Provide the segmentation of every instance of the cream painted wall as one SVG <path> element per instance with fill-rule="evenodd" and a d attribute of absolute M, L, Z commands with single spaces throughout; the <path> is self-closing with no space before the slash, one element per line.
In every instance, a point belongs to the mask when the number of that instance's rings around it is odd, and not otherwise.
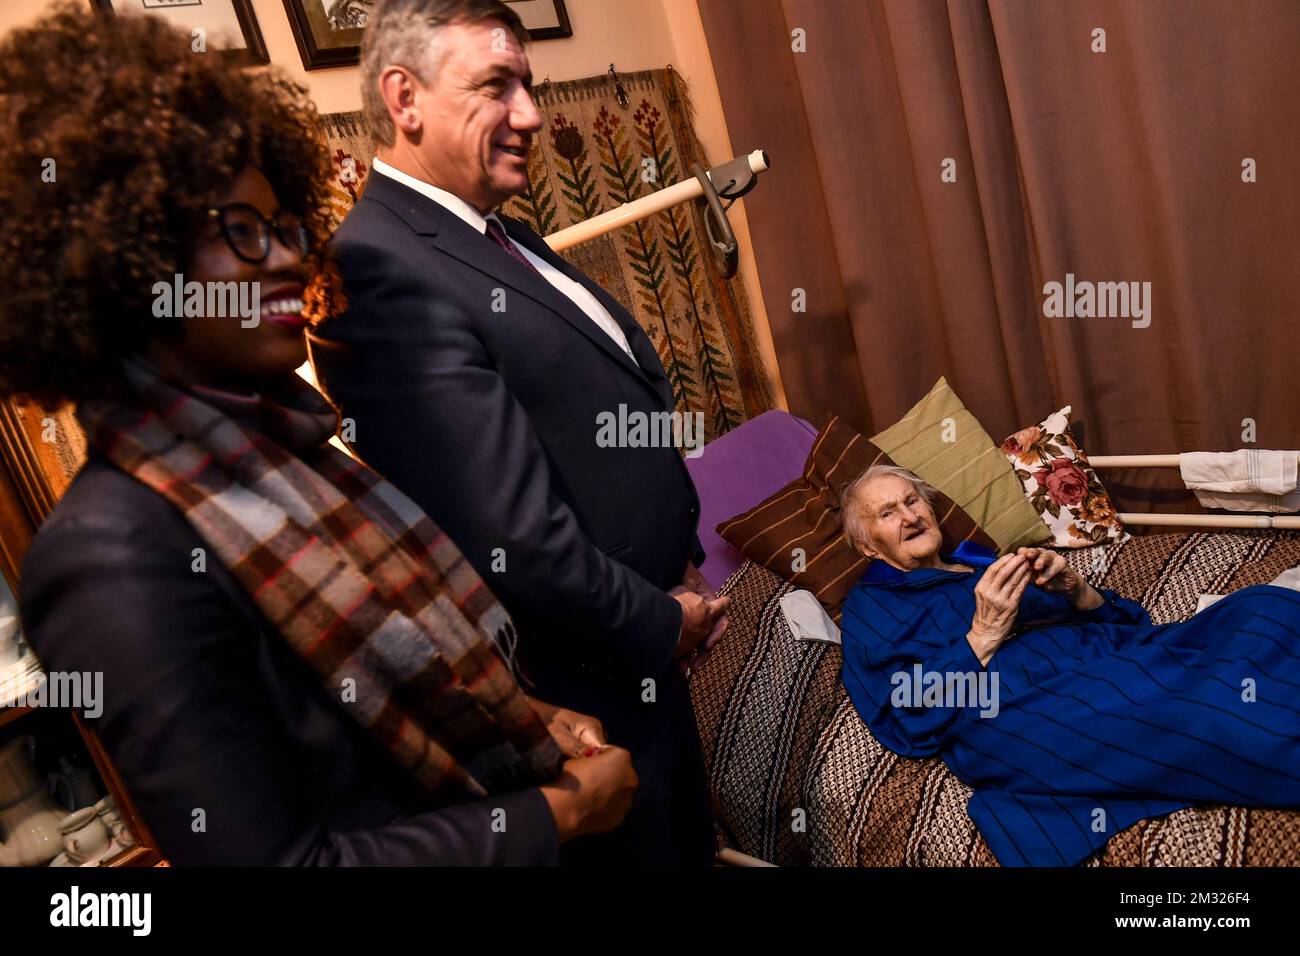
<path fill-rule="evenodd" d="M 13 28 L 21 25 L 32 19 L 48 5 L 44 0 L 6 0 L 0 7 L 0 34 L 6 33 Z"/>
<path fill-rule="evenodd" d="M 672 57 L 672 39 L 660 0 L 566 0 L 574 37 L 533 43 L 528 53 L 536 83 L 548 76 L 555 82 L 605 72 L 612 61 L 623 72 L 661 67 Z M 359 78 L 356 66 L 304 72 L 282 0 L 252 0 L 272 61 L 309 87 L 322 113 L 360 108 Z"/>
<path fill-rule="evenodd" d="M 688 80 L 696 116 L 696 129 L 711 160 L 716 163 L 765 145 L 760 143 L 737 143 L 733 151 L 696 0 L 565 0 L 574 37 L 533 43 L 529 54 L 535 81 L 561 81 L 606 72 L 612 62 L 621 73 L 658 68 L 670 63 Z M 308 88 L 322 113 L 352 110 L 360 107 L 357 67 L 304 71 L 282 0 L 253 0 L 253 8 L 273 63 Z M 759 348 L 768 367 L 779 406 L 786 407 L 742 201 L 729 212 L 740 247 L 740 275 L 754 316 Z M 56 0 L 0 0 L 0 34 L 33 20 Z"/>

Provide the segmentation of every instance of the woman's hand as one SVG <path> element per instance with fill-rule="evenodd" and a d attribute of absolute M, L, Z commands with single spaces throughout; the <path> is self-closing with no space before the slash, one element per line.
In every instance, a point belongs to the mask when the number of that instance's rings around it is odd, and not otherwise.
<path fill-rule="evenodd" d="M 560 842 L 585 834 L 607 832 L 621 823 L 630 808 L 639 782 L 628 751 L 608 744 L 601 722 L 596 718 L 559 707 L 530 697 L 530 702 L 563 752 L 572 758 L 565 761 L 561 777 L 556 782 L 540 787 L 555 820 Z"/>
<path fill-rule="evenodd" d="M 1016 618 L 1020 601 L 1033 573 L 1028 559 L 1020 553 L 1004 555 L 988 567 L 975 587 L 976 607 L 967 639 L 981 664 L 986 665 L 993 654 L 1010 634 Z"/>
<path fill-rule="evenodd" d="M 560 843 L 578 836 L 612 830 L 622 822 L 631 806 L 639 781 L 628 750 L 608 745 L 593 757 L 572 759 L 565 762 L 562 775 L 557 781 L 539 788 L 555 819 Z"/>
<path fill-rule="evenodd" d="M 1065 594 L 1071 605 L 1077 610 L 1091 610 L 1105 601 L 1081 575 L 1069 566 L 1064 556 L 1057 552 L 1035 547 L 1021 547 L 1016 554 L 1024 556 L 1037 576 L 1033 582 L 1046 591 Z"/>
<path fill-rule="evenodd" d="M 591 756 L 608 745 L 602 724 L 597 718 L 575 712 L 546 703 L 535 698 L 529 698 L 534 709 L 546 725 L 549 732 L 566 756 L 571 757 Z"/>

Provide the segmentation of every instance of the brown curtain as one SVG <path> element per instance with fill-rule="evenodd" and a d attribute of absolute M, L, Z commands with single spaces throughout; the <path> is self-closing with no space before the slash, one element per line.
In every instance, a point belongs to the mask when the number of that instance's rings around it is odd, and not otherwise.
<path fill-rule="evenodd" d="M 766 147 L 774 167 L 744 201 L 790 410 L 815 420 L 833 410 L 869 433 L 890 425 L 943 374 L 995 440 L 1071 403 L 1081 444 L 1094 455 L 1245 448 L 1242 419 L 1256 421 L 1256 448 L 1300 447 L 1300 121 L 1300 3 L 1290 0 L 1123 2 L 1116 0 L 699 0 L 735 152 Z M 1045 317 L 1043 286 L 1069 274 L 1081 282 L 1150 282 L 1150 326 L 1136 329 L 1128 318 Z M 1148 469 L 1102 473 L 1122 510 L 1197 511 L 1176 470 Z M 1257 182 L 1242 182 L 1245 159 L 1255 160 Z M 806 290 L 806 312 L 791 309 L 796 288 Z M 955 183 L 941 180 L 946 159 L 954 160 Z M 1105 30 L 1105 52 L 1093 52 L 1097 28 Z"/>

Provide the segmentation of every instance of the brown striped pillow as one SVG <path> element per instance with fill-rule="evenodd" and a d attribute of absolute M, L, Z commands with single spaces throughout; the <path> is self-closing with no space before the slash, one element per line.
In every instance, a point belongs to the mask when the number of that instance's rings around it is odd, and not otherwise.
<path fill-rule="evenodd" d="M 834 416 L 820 432 L 808 456 L 803 474 L 757 505 L 717 526 L 718 534 L 752 560 L 800 588 L 810 590 L 837 621 L 841 603 L 866 571 L 867 559 L 851 549 L 844 538 L 839 499 L 843 486 L 874 464 L 894 464 L 888 455 Z M 952 499 L 938 492 L 934 503 L 946 552 L 967 538 L 994 549 L 996 545 Z"/>

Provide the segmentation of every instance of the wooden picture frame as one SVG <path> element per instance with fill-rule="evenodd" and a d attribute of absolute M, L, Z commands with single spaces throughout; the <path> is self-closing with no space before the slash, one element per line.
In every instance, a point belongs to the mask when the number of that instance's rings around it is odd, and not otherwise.
<path fill-rule="evenodd" d="M 344 23 L 369 5 L 364 0 L 283 0 L 295 40 L 305 69 L 309 70 L 358 64 L 360 57 L 360 48 L 364 27 L 335 26 L 327 14 L 326 7 L 338 8 Z"/>
<path fill-rule="evenodd" d="M 37 405 L 12 399 L 0 400 L 0 457 L 6 467 L 7 477 L 20 500 L 21 507 L 33 530 L 41 524 L 67 488 L 84 460 L 85 450 L 84 439 L 70 404 L 54 409 L 44 409 Z"/>
<path fill-rule="evenodd" d="M 129 9 L 133 12 L 154 13 L 161 15 L 183 29 L 206 28 L 212 26 L 214 14 L 218 23 L 227 18 L 227 7 L 238 24 L 245 46 L 241 48 L 219 50 L 221 56 L 241 65 L 265 65 L 270 63 L 269 53 L 263 38 L 252 7 L 252 0 L 90 0 L 92 8 L 101 12 L 115 15 Z"/>
<path fill-rule="evenodd" d="M 283 0 L 304 67 L 308 70 L 355 65 L 359 62 L 364 25 L 352 25 L 363 22 L 372 0 Z M 573 35 L 567 9 L 563 0 L 503 0 L 519 13 L 529 30 L 530 39 L 534 41 L 567 38 Z"/>

